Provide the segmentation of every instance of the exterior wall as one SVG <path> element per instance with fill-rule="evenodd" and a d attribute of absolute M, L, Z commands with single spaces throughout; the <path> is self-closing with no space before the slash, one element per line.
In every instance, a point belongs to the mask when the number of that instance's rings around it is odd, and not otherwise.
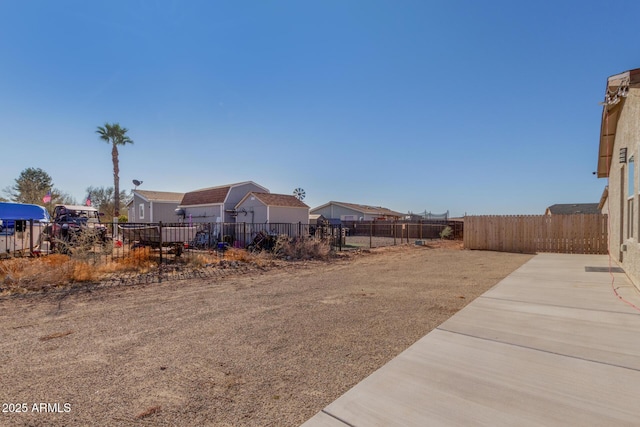
<path fill-rule="evenodd" d="M 222 205 L 205 205 L 203 206 L 190 206 L 185 208 L 185 217 L 184 221 L 186 222 L 190 221 L 194 223 L 211 223 L 220 221 Z"/>
<path fill-rule="evenodd" d="M 230 189 L 225 202 L 224 207 L 225 211 L 228 210 L 233 210 L 240 201 L 250 192 L 266 192 L 265 188 L 257 185 L 253 183 L 246 183 L 241 185 L 235 186 Z M 234 222 L 237 220 L 228 212 L 224 212 L 224 222 Z"/>
<path fill-rule="evenodd" d="M 152 202 L 151 211 L 151 222 L 157 222 L 161 221 L 164 223 L 176 223 L 181 221 L 181 217 L 175 214 L 175 210 L 178 206 L 178 202 Z"/>
<path fill-rule="evenodd" d="M 250 196 L 242 204 L 238 206 L 238 210 L 245 209 L 247 212 L 247 216 L 243 213 L 239 213 L 236 218 L 236 223 L 253 223 L 260 224 L 268 222 L 268 211 L 266 206 L 255 197 L 252 201 Z"/>
<path fill-rule="evenodd" d="M 240 205 L 238 205 L 238 210 L 245 209 L 249 214 L 239 213 L 236 219 L 237 223 L 245 222 L 246 223 L 254 223 L 258 224 L 265 223 L 284 223 L 289 224 L 296 223 L 309 224 L 309 208 L 293 207 L 266 206 L 256 198 L 255 200 L 248 198 Z"/>
<path fill-rule="evenodd" d="M 616 131 L 616 135 L 612 155 L 612 161 L 609 171 L 609 195 L 602 213 L 609 214 L 610 223 L 609 246 L 609 251 L 613 258 L 619 261 L 634 283 L 640 284 L 640 246 L 639 242 L 640 230 L 639 199 L 638 194 L 640 190 L 639 179 L 640 149 L 640 89 L 631 88 L 623 106 Z M 627 148 L 627 159 L 633 158 L 635 162 L 619 163 L 619 153 L 621 148 Z M 629 217 L 629 204 L 633 203 L 633 214 Z M 631 198 L 628 194 L 630 184 L 633 188 Z M 633 175 L 630 176 L 629 167 L 633 167 Z"/>
<path fill-rule="evenodd" d="M 133 202 L 127 207 L 128 221 L 132 223 L 156 223 L 160 221 L 168 223 L 174 223 L 179 222 L 180 217 L 174 213 L 178 205 L 178 202 L 161 202 L 147 201 L 138 195 L 134 193 Z M 144 216 L 140 218 L 140 204 L 144 205 Z"/>
<path fill-rule="evenodd" d="M 364 216 L 362 212 L 336 205 L 331 204 L 320 209 L 313 209 L 312 213 L 316 214 L 320 214 L 324 217 L 328 219 L 344 219 L 345 215 L 350 216 L 348 215 L 354 216 L 358 220 Z M 366 220 L 371 219 L 365 217 Z"/>
<path fill-rule="evenodd" d="M 138 195 L 134 193 L 133 200 L 131 204 L 128 208 L 128 221 L 134 223 L 147 223 L 151 222 L 149 218 L 150 218 L 150 204 Z M 140 216 L 140 204 L 144 205 L 144 216 L 142 219 Z"/>
<path fill-rule="evenodd" d="M 309 220 L 309 212 L 308 208 L 290 207 L 279 207 L 273 206 L 269 208 L 269 223 L 289 223 L 291 224 L 296 223 L 308 224 Z"/>

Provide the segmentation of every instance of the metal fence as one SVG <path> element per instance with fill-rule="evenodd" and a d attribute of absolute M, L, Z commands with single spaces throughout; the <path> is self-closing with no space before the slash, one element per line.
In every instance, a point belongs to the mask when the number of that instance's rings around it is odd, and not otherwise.
<path fill-rule="evenodd" d="M 406 244 L 420 240 L 437 239 L 446 227 L 451 227 L 451 238 L 462 238 L 462 223 L 447 221 L 404 222 L 396 221 L 363 221 L 321 225 L 296 223 L 270 223 L 264 224 L 242 223 L 138 223 L 104 224 L 107 233 L 98 235 L 90 229 L 71 235 L 62 235 L 52 232 L 56 225 L 26 220 L 10 229 L 0 230 L 0 253 L 6 256 L 31 256 L 59 252 L 91 258 L 96 262 L 133 257 L 137 248 L 147 248 L 157 255 L 159 263 L 170 261 L 185 254 L 212 251 L 224 252 L 228 248 L 256 250 L 271 249 L 279 236 L 324 240 L 335 250 L 346 250 Z"/>

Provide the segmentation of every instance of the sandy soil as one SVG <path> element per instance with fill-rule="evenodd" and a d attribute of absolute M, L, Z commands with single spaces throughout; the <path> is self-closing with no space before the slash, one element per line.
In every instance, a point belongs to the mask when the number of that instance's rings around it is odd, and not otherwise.
<path fill-rule="evenodd" d="M 408 246 L 381 249 L 328 262 L 290 262 L 287 267 L 208 279 L 177 281 L 129 287 L 108 287 L 78 292 L 0 299 L 0 425 L 59 426 L 199 425 L 204 426 L 298 426 L 532 257 L 528 255 Z"/>

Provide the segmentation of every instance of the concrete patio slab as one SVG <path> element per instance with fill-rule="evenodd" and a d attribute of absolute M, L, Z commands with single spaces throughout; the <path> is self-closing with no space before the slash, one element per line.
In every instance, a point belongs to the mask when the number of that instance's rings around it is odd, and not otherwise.
<path fill-rule="evenodd" d="M 564 426 L 569 425 L 637 425 L 640 418 L 640 405 L 636 402 L 640 392 L 640 313 L 632 304 L 640 307 L 640 295 L 623 273 L 586 272 L 585 267 L 609 267 L 608 256 L 543 254 L 535 257 L 429 334 L 357 385 L 304 424 L 305 427 L 333 426 L 516 425 Z M 614 289 L 628 302 L 624 302 L 615 294 Z"/>

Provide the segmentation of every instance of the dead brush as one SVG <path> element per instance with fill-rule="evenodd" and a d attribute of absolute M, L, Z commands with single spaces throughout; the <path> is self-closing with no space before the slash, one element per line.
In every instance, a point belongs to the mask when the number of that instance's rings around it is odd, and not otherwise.
<path fill-rule="evenodd" d="M 73 282 L 93 280 L 96 274 L 95 268 L 86 263 L 75 260 L 66 255 L 54 254 L 46 257 L 38 258 L 15 258 L 3 261 L 0 265 L 0 287 L 7 290 L 11 293 L 21 293 L 31 291 L 39 291 L 44 289 L 68 284 Z"/>
<path fill-rule="evenodd" d="M 331 246 L 325 241 L 308 238 L 303 238 L 299 237 L 293 238 L 283 235 L 278 238 L 273 252 L 278 256 L 294 259 L 326 259 L 331 254 Z"/>
<path fill-rule="evenodd" d="M 107 265 L 103 266 L 103 271 L 109 271 L 113 272 L 120 271 L 137 271 L 141 273 L 145 273 L 152 269 L 156 262 L 149 247 L 139 247 L 131 250 L 127 256 Z"/>
<path fill-rule="evenodd" d="M 192 254 L 184 258 L 185 263 L 192 267 L 201 268 L 209 265 L 218 263 L 219 261 L 217 255 L 212 252 L 210 253 L 202 253 Z"/>
<path fill-rule="evenodd" d="M 255 266 L 263 268 L 268 267 L 273 265 L 273 253 L 269 251 L 250 252 L 245 249 L 233 248 L 229 248 L 224 254 L 224 259 L 228 261 L 235 261 L 243 263 L 252 264 Z"/>
<path fill-rule="evenodd" d="M 185 258 L 186 264 L 196 268 L 208 266 L 214 266 L 219 264 L 223 261 L 234 261 L 245 264 L 252 264 L 259 267 L 265 267 L 273 265 L 273 255 L 270 251 L 249 252 L 245 249 L 229 247 L 223 252 L 214 251 L 192 254 Z"/>
<path fill-rule="evenodd" d="M 228 248 L 224 253 L 224 259 L 232 261 L 237 261 L 247 263 L 253 262 L 256 256 L 243 249 L 233 248 Z"/>

